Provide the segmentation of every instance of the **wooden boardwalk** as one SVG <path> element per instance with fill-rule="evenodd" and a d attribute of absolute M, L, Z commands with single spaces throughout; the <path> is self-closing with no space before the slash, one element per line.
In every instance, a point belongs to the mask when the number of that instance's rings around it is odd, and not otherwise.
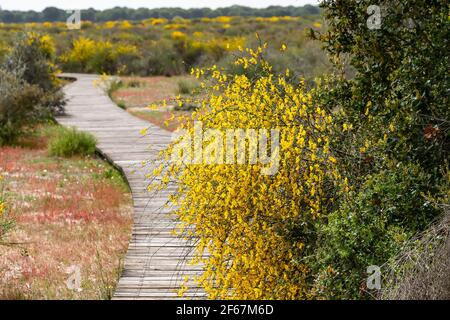
<path fill-rule="evenodd" d="M 155 165 L 153 162 L 159 150 L 163 149 L 171 140 L 171 133 L 134 117 L 114 104 L 102 90 L 94 85 L 99 76 L 75 74 L 64 74 L 63 76 L 78 79 L 64 88 L 67 99 L 66 115 L 56 118 L 60 124 L 91 133 L 97 138 L 99 151 L 124 173 L 131 188 L 134 205 L 134 225 L 131 239 L 124 263 L 124 270 L 115 292 L 114 299 L 176 299 L 178 290 L 186 275 L 199 274 L 200 268 L 187 265 L 193 245 L 171 234 L 176 223 L 164 207 L 167 200 L 168 191 L 150 194 L 147 189 L 146 173 L 152 172 Z M 204 293 L 192 283 L 184 298 L 204 298 Z M 147 135 L 143 138 L 139 132 L 148 127 Z M 143 167 L 143 161 L 148 163 Z"/>

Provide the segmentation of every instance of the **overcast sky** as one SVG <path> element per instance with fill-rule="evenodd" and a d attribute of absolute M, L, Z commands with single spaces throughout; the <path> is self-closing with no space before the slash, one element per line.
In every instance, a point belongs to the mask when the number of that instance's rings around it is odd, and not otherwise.
<path fill-rule="evenodd" d="M 247 0 L 243 1 L 233 0 L 146 0 L 70 0 L 0 0 L 0 5 L 3 10 L 33 10 L 40 11 L 46 7 L 53 6 L 63 9 L 85 9 L 91 7 L 98 9 L 102 9 L 111 8 L 117 6 L 124 6 L 132 8 L 146 7 L 149 8 L 172 7 L 192 8 L 205 7 L 213 8 L 230 6 L 237 4 L 258 8 L 262 8 L 273 5 L 289 6 L 287 5 L 301 6 L 305 4 L 318 4 L 318 0 Z"/>

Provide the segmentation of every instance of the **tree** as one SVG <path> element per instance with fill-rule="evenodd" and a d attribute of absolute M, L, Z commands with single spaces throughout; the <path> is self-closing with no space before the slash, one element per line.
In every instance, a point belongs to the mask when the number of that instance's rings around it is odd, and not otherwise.
<path fill-rule="evenodd" d="M 65 11 L 59 9 L 55 7 L 47 7 L 49 8 L 45 8 L 42 12 L 42 19 L 45 21 L 53 22 L 56 21 L 61 21 L 65 19 L 66 19 L 66 15 Z"/>
<path fill-rule="evenodd" d="M 124 7 L 117 7 L 101 11 L 90 8 L 82 11 L 82 19 L 86 21 L 91 21 L 95 22 L 102 21 L 127 20 L 142 20 L 150 18 L 164 18 L 171 19 L 177 16 L 191 19 L 205 17 L 232 16 L 261 16 L 265 17 L 274 16 L 302 16 L 315 15 L 319 13 L 319 8 L 309 5 L 302 7 L 288 7 L 274 6 L 264 9 L 259 9 L 235 5 L 235 6 L 224 8 L 220 8 L 213 10 L 209 8 L 196 8 L 192 9 L 172 8 L 168 8 L 150 9 L 146 8 L 132 9 Z M 31 11 L 10 11 L 0 10 L 0 22 L 12 23 L 23 22 L 42 22 L 47 21 L 51 22 L 64 21 L 68 18 L 64 10 L 61 10 L 54 7 L 48 7 L 41 12 Z"/>

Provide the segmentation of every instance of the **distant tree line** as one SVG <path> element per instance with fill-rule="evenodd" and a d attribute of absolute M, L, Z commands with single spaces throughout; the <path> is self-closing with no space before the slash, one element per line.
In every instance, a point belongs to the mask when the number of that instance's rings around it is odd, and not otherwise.
<path fill-rule="evenodd" d="M 302 7 L 286 6 L 287 7 L 278 6 L 272 6 L 261 9 L 235 5 L 230 7 L 214 9 L 206 8 L 195 8 L 191 9 L 173 8 L 164 8 L 150 9 L 146 8 L 132 9 L 124 7 L 117 7 L 105 10 L 98 10 L 91 8 L 82 11 L 82 19 L 86 21 L 99 22 L 105 21 L 128 20 L 141 20 L 151 18 L 164 18 L 171 19 L 175 17 L 179 17 L 192 19 L 197 18 L 208 17 L 212 18 L 220 16 L 259 16 L 263 17 L 280 16 L 300 16 L 315 15 L 320 13 L 320 8 L 309 4 Z M 66 21 L 68 14 L 65 10 L 59 9 L 55 7 L 48 7 L 41 12 L 31 11 L 16 11 L 0 10 L 0 22 L 10 23 L 31 22 L 49 22 Z"/>

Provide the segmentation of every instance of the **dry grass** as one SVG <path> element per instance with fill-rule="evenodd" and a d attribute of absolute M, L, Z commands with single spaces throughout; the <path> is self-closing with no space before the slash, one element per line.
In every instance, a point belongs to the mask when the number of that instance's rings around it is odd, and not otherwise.
<path fill-rule="evenodd" d="M 142 108 L 138 109 L 129 109 L 128 111 L 133 115 L 139 118 L 149 122 L 163 129 L 173 132 L 179 127 L 185 117 L 187 117 L 191 114 L 189 112 L 179 111 L 150 110 L 147 108 Z"/>
<path fill-rule="evenodd" d="M 122 77 L 121 80 L 124 85 L 111 94 L 112 99 L 119 105 L 125 108 L 128 112 L 137 117 L 147 121 L 169 131 L 174 131 L 180 126 L 181 122 L 180 118 L 189 117 L 191 112 L 174 110 L 174 105 L 176 105 L 176 98 L 179 93 L 179 82 L 195 82 L 196 80 L 189 76 L 181 76 L 167 77 L 157 76 L 155 77 Z M 156 105 L 156 108 L 147 108 L 151 105 Z M 166 107 L 164 107 L 163 101 L 166 101 Z M 174 115 L 175 119 L 169 121 Z M 184 97 L 190 96 L 188 95 L 181 95 Z"/>
<path fill-rule="evenodd" d="M 125 83 L 125 86 L 116 91 L 112 94 L 112 98 L 117 102 L 123 101 L 127 108 L 143 108 L 154 103 L 159 103 L 164 100 L 168 101 L 174 101 L 178 93 L 178 82 L 182 80 L 191 79 L 189 76 L 176 76 L 170 77 L 156 76 L 154 77 L 124 77 L 120 79 Z"/>
<path fill-rule="evenodd" d="M 435 223 L 426 231 L 411 241 L 410 246 L 405 249 L 395 260 L 390 266 L 391 273 L 386 278 L 384 282 L 385 286 L 381 293 L 381 299 L 410 300 L 450 300 L 450 209 L 446 209 L 441 219 Z"/>
<path fill-rule="evenodd" d="M 132 217 L 131 197 L 124 182 L 102 160 L 94 158 L 83 158 L 61 159 L 48 157 L 46 148 L 47 140 L 46 136 L 39 136 L 26 142 L 25 146 L 0 148 L 0 172 L 6 177 L 8 198 L 11 204 L 11 214 L 17 225 L 4 239 L 7 244 L 0 245 L 0 299 L 105 299 L 110 298 L 121 270 L 121 261 L 126 251 L 131 233 Z M 81 290 L 70 290 L 66 283 L 70 276 L 68 269 L 73 266 L 79 267 L 81 274 Z"/>

